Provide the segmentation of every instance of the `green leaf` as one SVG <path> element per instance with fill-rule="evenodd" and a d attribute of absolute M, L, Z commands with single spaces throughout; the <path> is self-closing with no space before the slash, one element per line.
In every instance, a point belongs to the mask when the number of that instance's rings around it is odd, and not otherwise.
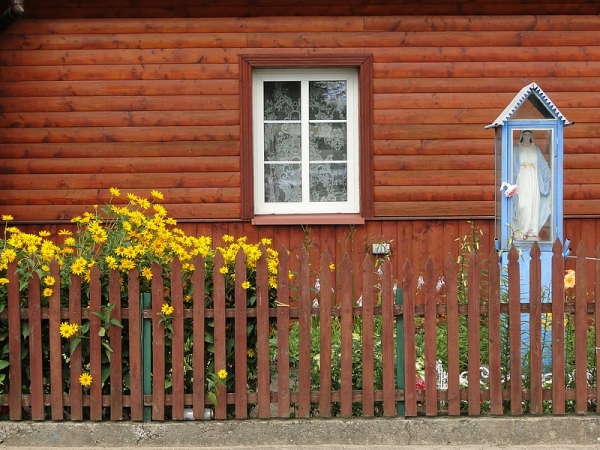
<path fill-rule="evenodd" d="M 71 340 L 70 350 L 72 354 L 74 352 L 81 341 L 81 338 L 79 337 L 75 337 L 75 338 Z"/>
<path fill-rule="evenodd" d="M 29 323 L 24 321 L 22 329 L 22 334 L 23 338 L 27 338 L 29 336 L 30 332 L 29 327 Z"/>
<path fill-rule="evenodd" d="M 106 335 L 106 331 L 104 327 L 101 327 L 99 330 L 98 334 L 100 337 L 104 337 Z"/>
<path fill-rule="evenodd" d="M 103 347 L 109 352 L 112 353 L 113 351 L 109 344 L 106 342 L 102 342 Z M 110 361 L 110 357 L 109 355 L 109 359 Z"/>
<path fill-rule="evenodd" d="M 217 406 L 217 400 L 216 396 L 213 392 L 209 392 L 208 394 L 210 401 L 214 404 L 212 405 Z"/>
<path fill-rule="evenodd" d="M 0 360 L 0 370 L 5 368 L 9 366 L 9 361 L 5 360 Z"/>
<path fill-rule="evenodd" d="M 121 328 L 123 328 L 123 326 L 120 321 L 115 318 L 111 318 L 113 319 L 110 319 L 110 323 L 113 325 L 117 326 Z"/>

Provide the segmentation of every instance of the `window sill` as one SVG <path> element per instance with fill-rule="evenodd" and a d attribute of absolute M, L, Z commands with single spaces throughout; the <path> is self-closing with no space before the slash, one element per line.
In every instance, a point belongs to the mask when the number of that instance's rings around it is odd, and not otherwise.
<path fill-rule="evenodd" d="M 252 220 L 252 225 L 346 225 L 364 224 L 366 220 L 359 214 L 341 214 L 277 214 L 261 215 L 255 216 Z"/>

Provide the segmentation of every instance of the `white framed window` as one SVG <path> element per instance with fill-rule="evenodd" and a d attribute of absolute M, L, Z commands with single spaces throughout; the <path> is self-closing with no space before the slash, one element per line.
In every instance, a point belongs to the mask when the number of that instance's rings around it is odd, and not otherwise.
<path fill-rule="evenodd" d="M 253 69 L 252 77 L 254 213 L 258 215 L 279 214 L 313 214 L 356 213 L 360 212 L 359 123 L 359 93 L 358 70 L 345 68 L 285 69 L 274 68 L 270 69 Z"/>

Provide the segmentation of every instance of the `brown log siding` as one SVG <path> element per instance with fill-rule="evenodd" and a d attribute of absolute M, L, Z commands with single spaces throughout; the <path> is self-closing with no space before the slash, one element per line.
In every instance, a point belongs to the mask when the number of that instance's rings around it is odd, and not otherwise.
<path fill-rule="evenodd" d="M 313 227 L 308 235 L 315 250 L 330 249 L 336 258 L 352 243 L 355 252 L 363 252 L 371 241 L 392 240 L 393 267 L 400 267 L 407 256 L 416 261 L 430 252 L 438 255 L 433 264 L 441 269 L 446 253 L 457 248 L 456 238 L 469 232 L 468 218 L 475 218 L 484 232 L 484 255 L 491 248 L 493 236 L 494 192 L 493 132 L 485 129 L 523 86 L 535 80 L 574 126 L 565 129 L 565 235 L 594 249 L 600 239 L 600 222 L 590 217 L 600 216 L 600 77 L 600 6 L 594 1 L 533 5 L 520 1 L 433 3 L 429 5 L 381 5 L 360 0 L 297 2 L 262 0 L 249 9 L 245 0 L 237 0 L 218 7 L 192 0 L 180 0 L 180 8 L 165 7 L 163 1 L 108 1 L 99 6 L 77 1 L 61 2 L 60 7 L 46 0 L 27 1 L 27 15 L 0 36 L 0 212 L 21 221 L 64 221 L 108 199 L 110 186 L 145 196 L 150 188 L 164 192 L 169 213 L 181 220 L 208 222 L 182 224 L 195 234 L 208 234 L 218 241 L 223 234 L 272 237 L 276 243 L 297 251 L 306 235 L 300 226 L 256 228 L 240 221 L 240 191 L 239 54 L 372 54 L 374 63 L 374 220 L 361 227 Z"/>

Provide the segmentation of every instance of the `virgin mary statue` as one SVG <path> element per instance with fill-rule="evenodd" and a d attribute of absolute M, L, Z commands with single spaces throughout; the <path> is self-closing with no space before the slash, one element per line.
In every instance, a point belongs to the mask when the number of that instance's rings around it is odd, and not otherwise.
<path fill-rule="evenodd" d="M 512 225 L 515 239 L 539 240 L 539 233 L 549 217 L 551 209 L 551 172 L 547 162 L 543 156 L 539 147 L 534 143 L 532 131 L 524 130 L 521 134 L 518 142 L 514 147 L 513 173 L 515 178 L 515 183 L 518 187 L 518 193 L 512 197 Z"/>

